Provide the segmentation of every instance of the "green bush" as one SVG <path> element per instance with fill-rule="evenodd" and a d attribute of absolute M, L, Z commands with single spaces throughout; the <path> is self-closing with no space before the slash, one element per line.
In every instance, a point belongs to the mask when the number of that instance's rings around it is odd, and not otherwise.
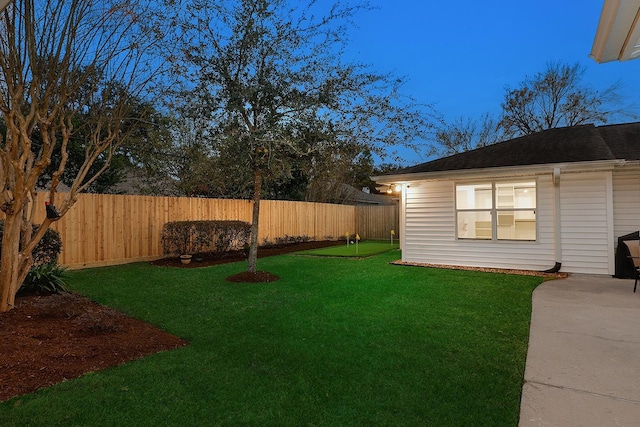
<path fill-rule="evenodd" d="M 59 256 L 62 250 L 62 241 L 59 232 L 53 229 L 49 228 L 45 233 L 42 239 L 35 248 L 33 253 L 34 265 L 57 264 Z M 34 233 L 40 225 L 33 225 Z"/>
<path fill-rule="evenodd" d="M 56 264 L 59 256 L 62 250 L 62 241 L 59 233 L 55 230 L 48 228 L 42 239 L 35 248 L 32 255 L 34 262 L 34 266 L 37 266 L 51 263 Z M 4 227 L 4 221 L 0 220 L 0 239 L 1 241 Z M 40 226 L 36 224 L 32 224 L 34 234 Z M 2 249 L 0 245 L 0 256 Z"/>
<path fill-rule="evenodd" d="M 275 242 L 268 239 L 264 239 L 262 246 L 265 247 L 278 247 L 292 244 L 309 242 L 311 239 L 308 235 L 296 236 L 292 236 L 287 235 L 275 238 Z"/>
<path fill-rule="evenodd" d="M 243 248 L 250 236 L 250 224 L 239 221 L 178 221 L 166 223 L 163 227 L 161 239 L 163 248 L 163 254 L 168 255 L 196 254 L 207 253 L 220 253 Z"/>
<path fill-rule="evenodd" d="M 29 272 L 19 290 L 19 293 L 29 293 L 33 292 L 39 294 L 44 293 L 48 294 L 53 293 L 62 293 L 69 292 L 62 278 L 63 273 L 65 272 L 66 268 L 55 263 L 47 263 L 45 264 L 34 265 Z"/>

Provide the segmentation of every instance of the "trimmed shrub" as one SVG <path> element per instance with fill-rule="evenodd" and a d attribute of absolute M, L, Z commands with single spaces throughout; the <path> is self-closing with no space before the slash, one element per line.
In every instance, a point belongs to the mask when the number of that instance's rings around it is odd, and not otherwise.
<path fill-rule="evenodd" d="M 212 253 L 222 253 L 243 248 L 249 239 L 251 226 L 247 223 L 239 221 L 178 221 L 166 223 L 163 228 L 161 237 L 164 255 L 174 255 Z"/>
<path fill-rule="evenodd" d="M 49 228 L 45 233 L 42 239 L 35 248 L 33 253 L 34 265 L 57 264 L 59 256 L 63 247 L 61 238 L 59 232 L 53 229 Z M 37 229 L 39 225 L 33 225 L 34 233 Z"/>
<path fill-rule="evenodd" d="M 56 264 L 59 256 L 62 250 L 62 241 L 59 233 L 55 230 L 48 228 L 42 239 L 35 248 L 32 255 L 34 262 L 34 266 L 37 266 L 51 263 Z M 4 226 L 4 221 L 0 219 L 0 240 L 2 237 Z M 34 234 L 40 225 L 32 224 Z M 0 246 L 0 255 L 2 249 Z"/>

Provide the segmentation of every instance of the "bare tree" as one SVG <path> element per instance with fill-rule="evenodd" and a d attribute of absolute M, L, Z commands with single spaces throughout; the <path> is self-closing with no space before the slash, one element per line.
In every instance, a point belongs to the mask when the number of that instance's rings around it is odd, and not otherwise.
<path fill-rule="evenodd" d="M 507 88 L 502 108 L 502 115 L 499 125 L 509 137 L 531 134 L 547 129 L 566 126 L 572 126 L 589 123 L 599 124 L 606 123 L 613 117 L 620 114 L 630 115 L 620 104 L 619 84 L 614 84 L 601 91 L 595 89 L 582 82 L 585 70 L 580 64 L 571 65 L 556 63 L 549 63 L 545 70 L 523 80 L 516 89 Z"/>
<path fill-rule="evenodd" d="M 434 145 L 433 154 L 440 156 L 447 156 L 463 152 L 493 144 L 504 139 L 504 135 L 495 120 L 486 114 L 478 120 L 462 117 L 450 123 L 443 122 L 436 130 L 435 135 L 435 141 L 437 145 Z"/>
<path fill-rule="evenodd" d="M 69 141 L 75 133 L 83 135 L 84 158 L 59 208 L 59 216 L 65 215 L 76 201 L 78 194 L 89 187 L 108 167 L 115 150 L 137 126 L 141 111 L 132 118 L 131 97 L 143 97 L 154 73 L 161 68 L 156 61 L 151 69 L 144 53 L 156 39 L 147 36 L 140 24 L 149 7 L 138 0 L 15 0 L 0 15 L 0 109 L 6 130 L 0 149 L 0 208 L 5 216 L 0 265 L 0 312 L 13 308 L 16 293 L 33 263 L 32 251 L 56 217 L 46 218 L 34 233 L 32 226 L 37 210 L 44 207 L 34 205 L 36 185 L 55 153 L 59 161 L 47 188 L 48 198 L 52 203 L 68 160 Z M 83 131 L 74 127 L 79 112 L 84 116 L 82 123 L 89 128 Z M 102 166 L 96 170 L 91 167 L 99 158 Z"/>

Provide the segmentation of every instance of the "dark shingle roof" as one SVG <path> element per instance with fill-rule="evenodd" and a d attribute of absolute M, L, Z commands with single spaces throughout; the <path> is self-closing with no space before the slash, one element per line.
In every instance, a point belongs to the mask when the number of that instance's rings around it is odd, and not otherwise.
<path fill-rule="evenodd" d="M 640 123 L 629 123 L 625 124 L 602 126 L 597 128 L 602 137 L 612 152 L 616 159 L 633 160 L 640 160 Z"/>
<path fill-rule="evenodd" d="M 628 124 L 603 126 L 585 125 L 551 129 L 458 154 L 424 163 L 396 171 L 389 175 L 394 175 L 502 167 L 580 162 L 621 159 L 630 160 L 640 160 L 640 123 L 630 123 Z"/>

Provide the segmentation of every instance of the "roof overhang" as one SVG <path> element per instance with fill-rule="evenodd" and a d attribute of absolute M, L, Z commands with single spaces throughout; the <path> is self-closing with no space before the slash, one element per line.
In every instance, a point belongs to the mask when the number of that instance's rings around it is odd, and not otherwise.
<path fill-rule="evenodd" d="M 507 178 L 523 176 L 545 175 L 553 173 L 554 169 L 559 169 L 564 173 L 591 172 L 612 170 L 617 167 L 623 166 L 626 164 L 625 160 L 603 160 L 601 161 L 577 162 L 537 165 L 515 166 L 478 169 L 443 171 L 420 173 L 377 176 L 371 177 L 374 182 L 384 185 L 401 184 L 408 184 L 419 181 L 432 181 L 453 180 Z"/>
<path fill-rule="evenodd" d="M 4 10 L 6 7 L 12 0 L 0 0 L 0 11 Z"/>
<path fill-rule="evenodd" d="M 640 0 L 605 0 L 601 14 L 590 56 L 597 62 L 624 61 L 640 57 Z"/>

